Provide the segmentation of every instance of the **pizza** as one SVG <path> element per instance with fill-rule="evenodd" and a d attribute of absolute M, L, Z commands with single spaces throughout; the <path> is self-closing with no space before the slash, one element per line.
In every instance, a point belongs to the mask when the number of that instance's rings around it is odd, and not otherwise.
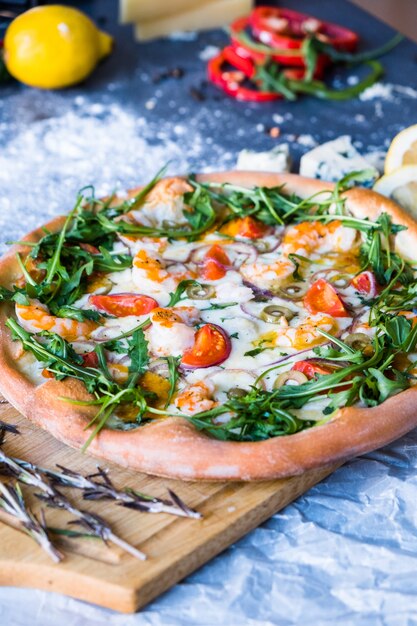
<path fill-rule="evenodd" d="M 417 426 L 417 331 L 415 261 L 417 253 L 417 225 L 397 204 L 367 189 L 352 186 L 352 175 L 334 184 L 290 174 L 279 175 L 250 172 L 227 172 L 199 176 L 156 178 L 146 186 L 122 196 L 97 199 L 92 190 L 82 192 L 69 216 L 59 217 L 15 245 L 0 261 L 1 288 L 0 391 L 21 413 L 65 443 L 121 465 L 152 474 L 192 480 L 262 480 L 295 475 L 376 449 Z"/>

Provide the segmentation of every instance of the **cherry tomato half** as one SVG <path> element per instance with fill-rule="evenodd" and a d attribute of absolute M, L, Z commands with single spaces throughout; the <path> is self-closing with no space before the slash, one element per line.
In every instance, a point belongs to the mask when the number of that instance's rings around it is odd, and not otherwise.
<path fill-rule="evenodd" d="M 348 317 L 349 315 L 343 303 L 333 286 L 324 279 L 320 278 L 311 286 L 304 297 L 303 302 L 305 307 L 311 314 L 324 313 L 328 314 L 334 317 Z"/>
<path fill-rule="evenodd" d="M 144 295 L 139 295 L 126 293 L 121 294 L 103 295 L 93 295 L 89 297 L 89 302 L 94 306 L 101 311 L 117 317 L 134 316 L 139 316 L 147 314 L 152 310 L 159 306 L 157 301 L 151 297 Z"/>
<path fill-rule="evenodd" d="M 351 281 L 351 285 L 360 293 L 369 295 L 373 297 L 377 295 L 378 288 L 377 283 L 375 277 L 373 273 L 369 271 L 366 271 L 361 273 L 354 277 Z"/>
<path fill-rule="evenodd" d="M 217 280 L 223 278 L 225 275 L 227 266 L 230 266 L 230 260 L 227 254 L 220 245 L 214 244 L 205 254 L 200 275 L 207 280 Z"/>
<path fill-rule="evenodd" d="M 99 364 L 98 360 L 98 356 L 96 352 L 94 350 L 89 352 L 82 355 L 83 363 L 85 367 L 88 367 L 97 368 Z"/>
<path fill-rule="evenodd" d="M 311 360 L 302 360 L 294 364 L 292 370 L 298 371 L 304 374 L 307 378 L 311 379 L 315 378 L 317 374 L 324 375 L 331 373 L 331 369 L 322 366 L 315 362 Z"/>
<path fill-rule="evenodd" d="M 231 342 L 226 332 L 221 328 L 214 324 L 206 324 L 196 331 L 193 347 L 187 350 L 182 357 L 181 364 L 188 368 L 204 368 L 220 364 L 227 359 L 231 351 Z"/>
<path fill-rule="evenodd" d="M 242 218 L 237 218 L 227 223 L 220 231 L 233 237 L 237 236 L 252 239 L 257 239 L 266 235 L 269 231 L 270 227 L 254 217 L 248 216 Z"/>

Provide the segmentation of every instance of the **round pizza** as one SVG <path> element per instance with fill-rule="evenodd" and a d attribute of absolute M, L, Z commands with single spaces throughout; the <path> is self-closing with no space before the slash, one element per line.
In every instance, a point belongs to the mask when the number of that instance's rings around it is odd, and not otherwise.
<path fill-rule="evenodd" d="M 403 435 L 417 425 L 417 288 L 414 265 L 417 254 L 417 224 L 393 202 L 371 191 L 353 186 L 352 175 L 334 185 L 289 174 L 280 175 L 249 172 L 227 172 L 207 175 L 155 179 L 142 189 L 100 200 L 89 187 L 81 192 L 70 215 L 55 219 L 14 246 L 0 262 L 1 287 L 0 390 L 19 411 L 65 443 L 130 468 L 153 474 L 192 480 L 261 480 L 294 475 L 375 449 Z"/>

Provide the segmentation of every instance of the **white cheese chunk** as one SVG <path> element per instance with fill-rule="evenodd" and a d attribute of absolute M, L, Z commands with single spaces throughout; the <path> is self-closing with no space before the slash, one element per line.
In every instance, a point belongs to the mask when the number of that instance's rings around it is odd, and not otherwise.
<path fill-rule="evenodd" d="M 288 172 L 290 170 L 291 162 L 288 144 L 284 143 L 277 146 L 270 151 L 258 152 L 246 149 L 239 152 L 235 169 L 241 170 L 264 171 L 278 173 Z"/>
<path fill-rule="evenodd" d="M 169 0 L 169 2 L 155 2 L 155 0 L 120 0 L 120 23 L 131 23 L 150 20 L 156 20 L 188 11 L 198 6 L 210 5 L 216 0 Z"/>
<path fill-rule="evenodd" d="M 182 12 L 150 20 L 137 22 L 135 26 L 135 38 L 139 41 L 144 41 L 161 37 L 166 36 L 179 31 L 198 31 L 221 27 L 230 23 L 238 18 L 249 14 L 252 8 L 252 0 L 215 0 L 207 4 L 196 3 L 196 5 Z"/>
<path fill-rule="evenodd" d="M 364 187 L 372 187 L 375 181 L 379 176 L 377 169 L 356 150 L 352 143 L 350 136 L 344 135 L 332 141 L 327 142 L 308 152 L 301 158 L 300 165 L 300 174 L 307 177 L 316 178 L 328 181 L 336 181 L 348 174 L 354 171 L 358 171 L 367 169 L 371 170 L 369 180 L 361 183 Z"/>

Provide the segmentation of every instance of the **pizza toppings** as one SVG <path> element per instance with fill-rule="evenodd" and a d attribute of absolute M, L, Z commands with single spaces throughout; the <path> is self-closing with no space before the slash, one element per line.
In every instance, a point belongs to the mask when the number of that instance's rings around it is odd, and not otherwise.
<path fill-rule="evenodd" d="M 203 279 L 213 281 L 221 279 L 226 275 L 227 267 L 230 266 L 230 260 L 227 254 L 219 244 L 214 244 L 205 254 L 201 269 L 201 275 Z"/>
<path fill-rule="evenodd" d="M 305 375 L 307 379 L 312 379 L 317 377 L 317 375 L 326 375 L 331 373 L 332 369 L 328 367 L 322 365 L 316 361 L 312 360 L 303 360 L 297 362 L 292 368 L 293 372 L 294 371 L 300 372 Z"/>
<path fill-rule="evenodd" d="M 219 365 L 227 359 L 231 351 L 231 342 L 226 332 L 218 326 L 213 324 L 207 324 L 198 329 L 195 335 L 193 347 L 185 351 L 180 363 L 187 368 L 204 368 Z"/>
<path fill-rule="evenodd" d="M 251 239 L 257 239 L 266 235 L 271 230 L 268 226 L 255 218 L 248 216 L 247 217 L 235 219 L 227 223 L 222 229 L 222 233 L 235 237 L 239 237 Z"/>
<path fill-rule="evenodd" d="M 140 295 L 124 293 L 125 294 L 99 295 L 93 295 L 89 297 L 89 301 L 94 307 L 100 311 L 107 313 L 116 317 L 135 316 L 141 316 L 150 313 L 154 308 L 158 307 L 158 303 L 155 299 L 145 295 Z"/>
<path fill-rule="evenodd" d="M 98 408 L 89 442 L 103 427 L 129 430 L 148 420 L 183 414 L 198 428 L 221 439 L 254 441 L 298 432 L 332 416 L 339 406 L 373 406 L 413 384 L 412 369 L 417 336 L 415 321 L 414 269 L 393 248 L 394 237 L 401 229 L 384 213 L 375 221 L 354 218 L 344 206 L 343 181 L 326 197 L 299 198 L 280 187 L 244 187 L 228 183 L 216 186 L 190 179 L 155 180 L 134 198 L 115 206 L 80 201 L 60 232 L 46 235 L 18 261 L 23 274 L 11 288 L 0 290 L 1 299 L 15 301 L 16 319 L 7 321 L 14 338 L 21 340 L 23 354 L 30 353 L 39 363 L 38 371 L 31 361 L 30 375 L 82 380 Z M 319 400 L 320 410 L 310 411 L 310 406 Z M 28 359 L 20 359 L 22 369 Z"/>
<path fill-rule="evenodd" d="M 364 294 L 372 298 L 376 296 L 378 292 L 378 287 L 375 276 L 371 271 L 366 271 L 359 274 L 352 278 L 351 284 L 359 293 Z"/>
<path fill-rule="evenodd" d="M 347 317 L 349 314 L 333 286 L 329 284 L 326 280 L 320 278 L 312 285 L 306 294 L 303 301 L 305 306 L 310 313 L 314 314 L 321 313 L 325 313 L 337 318 L 338 317 Z"/>

